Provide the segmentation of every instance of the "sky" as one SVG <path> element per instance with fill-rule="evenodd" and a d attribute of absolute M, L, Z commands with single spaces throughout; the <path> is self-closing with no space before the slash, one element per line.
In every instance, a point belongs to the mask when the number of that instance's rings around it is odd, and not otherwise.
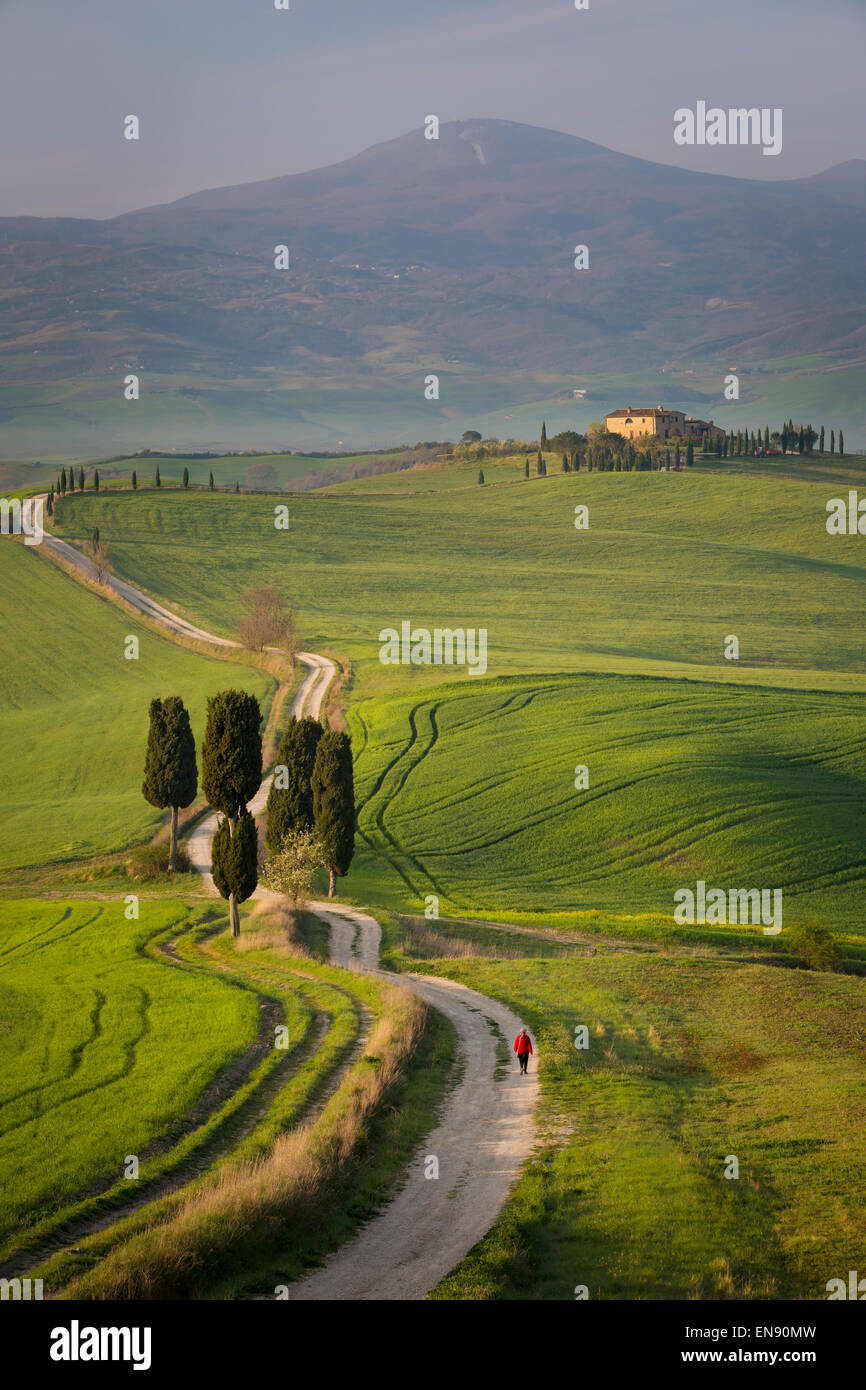
<path fill-rule="evenodd" d="M 272 0 L 0 0 L 0 215 L 107 217 L 207 188 L 279 176 L 327 165 L 421 126 L 429 113 L 442 121 L 494 117 L 565 131 L 636 156 L 695 169 L 761 179 L 797 178 L 866 154 L 866 0 L 589 0 L 589 9 L 576 11 L 574 0 L 291 0 L 289 11 L 277 11 Z M 782 107 L 784 140 L 779 157 L 764 157 L 759 147 L 680 147 L 673 141 L 674 111 L 701 101 L 717 107 Z M 133 113 L 142 123 L 139 142 L 123 139 L 123 119 Z"/>

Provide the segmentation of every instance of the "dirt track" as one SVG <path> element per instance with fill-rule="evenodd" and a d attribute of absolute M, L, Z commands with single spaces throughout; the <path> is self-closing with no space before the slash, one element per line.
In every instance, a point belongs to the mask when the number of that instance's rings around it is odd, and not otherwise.
<path fill-rule="evenodd" d="M 310 908 L 331 925 L 331 956 L 341 965 L 351 961 L 413 991 L 452 1021 L 457 1034 L 462 1073 L 456 1087 L 449 1093 L 437 1126 L 411 1164 L 399 1194 L 319 1270 L 289 1287 L 291 1300 L 422 1300 L 486 1233 L 498 1217 L 534 1141 L 534 1109 L 537 1096 L 536 1056 L 526 1077 L 520 1075 L 511 1045 L 522 1022 L 503 1005 L 457 983 L 432 977 L 378 971 L 380 926 L 364 912 L 332 903 L 310 903 Z M 497 1033 L 505 1036 L 509 1060 L 497 1080 Z M 438 1177 L 427 1176 L 429 1157 L 438 1160 Z M 357 954 L 351 957 L 351 938 L 358 933 Z"/>

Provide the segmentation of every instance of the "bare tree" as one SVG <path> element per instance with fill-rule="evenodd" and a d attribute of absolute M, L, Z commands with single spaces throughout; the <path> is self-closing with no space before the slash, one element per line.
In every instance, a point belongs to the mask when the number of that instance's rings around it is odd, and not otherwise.
<path fill-rule="evenodd" d="M 108 578 L 113 572 L 113 568 L 108 556 L 108 543 L 102 540 L 96 531 L 92 538 L 84 545 L 84 552 L 92 565 L 97 582 L 101 585 L 105 584 Z"/>
<path fill-rule="evenodd" d="M 243 615 L 238 626 L 238 636 L 242 645 L 252 650 L 261 651 L 267 646 L 277 646 L 288 652 L 293 661 L 297 647 L 295 628 L 294 606 L 287 602 L 282 593 L 273 586 L 254 586 L 240 594 Z"/>

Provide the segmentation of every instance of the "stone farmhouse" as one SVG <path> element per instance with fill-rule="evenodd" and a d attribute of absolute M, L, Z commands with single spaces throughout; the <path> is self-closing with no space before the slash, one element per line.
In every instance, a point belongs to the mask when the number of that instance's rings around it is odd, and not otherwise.
<path fill-rule="evenodd" d="M 664 441 L 670 438 L 677 438 L 685 440 L 701 441 L 706 434 L 716 436 L 724 433 L 712 422 L 686 417 L 683 412 L 660 407 L 650 407 L 618 409 L 605 416 L 605 427 L 608 432 L 619 434 L 629 439 L 635 439 L 644 436 L 652 436 Z"/>

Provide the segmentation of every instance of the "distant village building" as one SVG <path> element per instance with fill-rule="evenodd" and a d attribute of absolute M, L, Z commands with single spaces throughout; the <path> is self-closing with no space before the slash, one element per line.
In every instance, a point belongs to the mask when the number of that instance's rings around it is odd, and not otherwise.
<path fill-rule="evenodd" d="M 701 441 L 707 434 L 714 437 L 724 433 L 712 422 L 686 417 L 682 411 L 667 410 L 662 406 L 653 408 L 619 409 L 605 416 L 605 427 L 608 432 L 619 434 L 629 439 L 652 435 L 662 441 L 671 438 Z"/>

